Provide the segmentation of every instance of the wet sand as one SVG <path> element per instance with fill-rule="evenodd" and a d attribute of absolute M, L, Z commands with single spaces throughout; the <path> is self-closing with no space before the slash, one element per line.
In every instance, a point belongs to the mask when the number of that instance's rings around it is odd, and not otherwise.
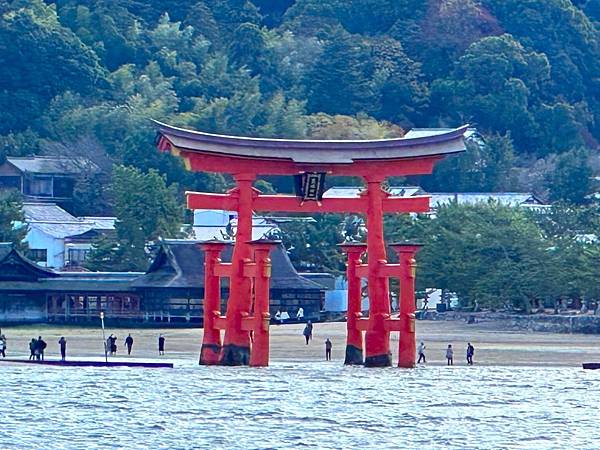
<path fill-rule="evenodd" d="M 581 366 L 581 362 L 600 362 L 600 335 L 567 334 L 503 331 L 489 323 L 468 325 L 463 322 L 417 321 L 417 339 L 426 343 L 427 364 L 438 365 L 445 364 L 445 348 L 450 342 L 455 349 L 455 365 L 465 365 L 465 353 L 467 342 L 471 342 L 476 348 L 474 360 L 476 365 L 519 366 Z M 68 342 L 67 358 L 104 356 L 101 328 L 45 325 L 30 325 L 14 327 L 1 327 L 7 338 L 7 357 L 29 357 L 28 344 L 32 337 L 42 336 L 47 343 L 46 358 L 53 359 L 59 357 L 58 339 L 64 335 Z M 130 332 L 135 340 L 131 358 L 157 359 L 172 359 L 197 361 L 202 337 L 202 329 L 149 329 L 107 328 L 106 336 L 112 333 L 117 336 L 118 352 L 116 358 L 128 358 L 124 342 L 126 335 Z M 303 324 L 275 325 L 271 327 L 271 361 L 315 361 L 324 359 L 324 340 L 329 337 L 333 343 L 332 361 L 342 363 L 345 349 L 345 323 L 315 323 L 312 342 L 306 346 L 302 334 Z M 158 337 L 161 332 L 166 338 L 166 356 L 158 357 Z M 391 345 L 395 363 L 397 360 L 398 334 L 393 332 Z"/>

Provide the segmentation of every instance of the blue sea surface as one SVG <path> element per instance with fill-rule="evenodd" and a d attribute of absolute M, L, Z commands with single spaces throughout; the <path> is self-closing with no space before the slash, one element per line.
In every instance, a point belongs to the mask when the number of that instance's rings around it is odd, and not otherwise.
<path fill-rule="evenodd" d="M 425 367 L 412 370 L 344 367 L 336 363 L 274 363 L 270 368 L 226 367 L 201 367 L 182 361 L 173 369 L 93 368 L 68 368 L 4 364 L 0 367 L 4 388 L 0 397 L 0 449 L 266 449 L 555 449 L 598 449 L 598 416 L 600 404 L 600 371 L 586 371 L 576 368 L 488 367 Z"/>

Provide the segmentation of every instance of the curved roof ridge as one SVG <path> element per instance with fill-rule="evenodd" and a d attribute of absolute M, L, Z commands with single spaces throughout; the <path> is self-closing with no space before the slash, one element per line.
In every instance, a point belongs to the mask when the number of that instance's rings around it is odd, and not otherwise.
<path fill-rule="evenodd" d="M 331 139 L 291 139 L 260 137 L 253 137 L 230 135 L 211 133 L 183 128 L 174 126 L 152 119 L 152 122 L 156 125 L 160 132 L 166 132 L 181 137 L 215 140 L 224 140 L 241 145 L 255 143 L 262 145 L 269 142 L 278 143 L 317 144 L 353 144 L 388 143 L 409 142 L 414 143 L 425 140 L 432 142 L 440 137 L 447 137 L 462 135 L 470 125 L 466 124 L 456 128 L 436 129 L 436 131 L 446 130 L 446 133 L 431 133 L 431 135 L 408 138 L 403 137 L 359 140 Z"/>
<path fill-rule="evenodd" d="M 465 151 L 464 137 L 468 124 L 445 132 L 410 138 L 397 138 L 374 140 L 299 140 L 260 138 L 220 135 L 180 128 L 154 121 L 159 133 L 158 146 L 160 150 L 181 151 L 229 157 L 276 161 L 291 161 L 296 164 L 325 164 L 329 165 L 346 164 L 363 161 L 389 161 L 411 158 L 436 157 Z"/>

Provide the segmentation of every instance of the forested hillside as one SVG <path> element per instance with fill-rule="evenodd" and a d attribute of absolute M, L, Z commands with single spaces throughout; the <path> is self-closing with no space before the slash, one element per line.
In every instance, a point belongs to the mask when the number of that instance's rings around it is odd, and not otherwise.
<path fill-rule="evenodd" d="M 587 180 L 596 168 L 600 125 L 600 53 L 599 40 L 600 2 L 591 0 L 268 0 L 60 0 L 19 0 L 0 2 L 0 146 L 5 155 L 49 154 L 56 150 L 100 158 L 107 154 L 114 163 L 134 166 L 144 172 L 153 168 L 183 189 L 223 189 L 228 181 L 220 177 L 186 173 L 179 162 L 154 150 L 150 118 L 207 131 L 257 136 L 335 138 L 374 138 L 398 135 L 412 127 L 442 127 L 473 123 L 489 143 L 440 165 L 434 176 L 420 181 L 429 190 L 533 190 L 550 198 L 582 202 L 591 189 Z M 87 213 L 101 213 L 112 205 L 96 197 L 105 195 L 82 185 L 78 208 Z M 568 186 L 574 176 L 581 185 L 575 194 Z"/>

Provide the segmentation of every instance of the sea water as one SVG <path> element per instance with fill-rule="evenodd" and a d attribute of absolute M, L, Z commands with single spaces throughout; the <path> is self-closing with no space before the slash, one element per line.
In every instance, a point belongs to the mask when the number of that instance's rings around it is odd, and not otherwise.
<path fill-rule="evenodd" d="M 92 368 L 68 368 L 3 364 L 0 369 L 3 388 L 0 397 L 0 449 L 191 449 L 318 449 L 406 449 L 504 449 L 599 448 L 600 371 L 585 371 L 579 368 L 449 367 L 425 367 L 412 370 L 344 367 L 338 363 L 273 363 L 270 368 L 226 367 L 202 367 L 181 361 L 174 369 Z"/>

